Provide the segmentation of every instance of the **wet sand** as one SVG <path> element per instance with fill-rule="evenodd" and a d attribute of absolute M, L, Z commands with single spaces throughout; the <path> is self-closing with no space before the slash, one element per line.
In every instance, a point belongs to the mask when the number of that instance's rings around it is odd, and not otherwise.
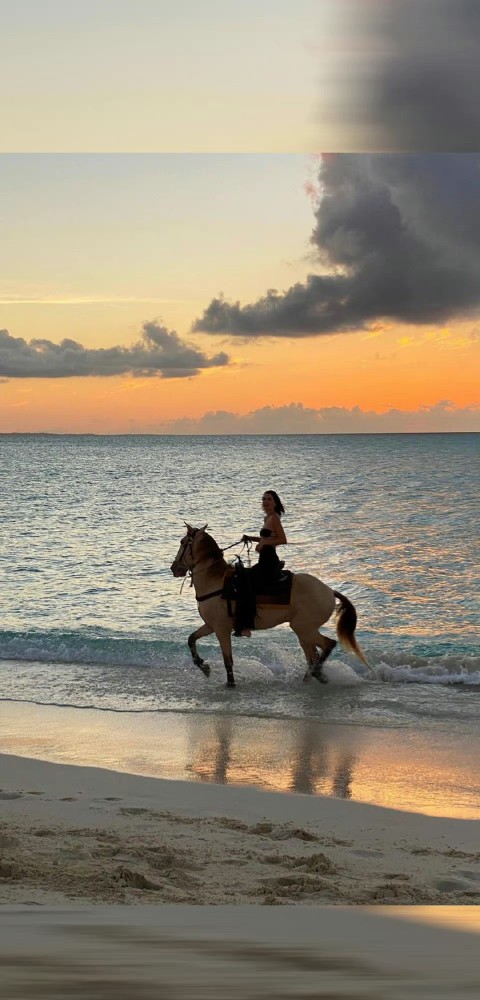
<path fill-rule="evenodd" d="M 195 713 L 123 713 L 3 702 L 1 709 L 0 751 L 55 762 L 101 767 L 154 777 L 253 787 L 269 790 L 334 797 L 432 815 L 480 819 L 480 745 L 466 735 L 344 725 L 325 724 L 315 720 L 271 719 Z"/>

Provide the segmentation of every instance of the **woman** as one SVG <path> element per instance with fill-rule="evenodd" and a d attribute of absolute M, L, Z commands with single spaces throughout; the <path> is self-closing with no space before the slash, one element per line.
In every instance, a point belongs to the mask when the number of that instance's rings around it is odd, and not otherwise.
<path fill-rule="evenodd" d="M 243 535 L 242 542 L 256 542 L 256 550 L 259 554 L 259 561 L 246 576 L 244 572 L 238 575 L 239 589 L 236 605 L 235 636 L 243 635 L 249 637 L 254 624 L 256 606 L 255 595 L 270 584 L 279 574 L 284 563 L 279 560 L 276 550 L 278 545 L 288 544 L 281 520 L 281 515 L 285 512 L 284 507 L 277 493 L 271 489 L 263 493 L 262 504 L 264 512 L 264 524 L 259 536 Z"/>

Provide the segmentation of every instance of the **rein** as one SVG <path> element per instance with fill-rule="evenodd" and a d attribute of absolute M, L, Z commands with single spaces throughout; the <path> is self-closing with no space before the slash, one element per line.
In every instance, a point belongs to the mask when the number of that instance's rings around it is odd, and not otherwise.
<path fill-rule="evenodd" d="M 228 551 L 230 549 L 239 545 L 239 544 L 243 544 L 244 548 L 247 543 L 243 542 L 243 539 L 240 539 L 240 540 L 232 544 L 221 549 L 222 552 Z"/>
<path fill-rule="evenodd" d="M 197 604 L 213 597 L 220 596 L 223 592 L 223 586 L 222 588 L 201 596 L 196 596 Z M 250 544 L 243 542 L 243 538 L 221 549 L 220 550 L 223 558 L 223 553 L 241 544 L 242 544 L 245 549 L 246 546 L 249 554 Z M 184 544 L 183 548 L 178 561 L 182 562 L 188 548 L 193 545 L 193 538 L 189 538 Z M 180 590 L 181 595 L 188 575 L 190 576 L 190 588 L 194 585 L 193 577 L 194 575 L 194 568 L 188 570 L 188 572 L 183 581 Z"/>

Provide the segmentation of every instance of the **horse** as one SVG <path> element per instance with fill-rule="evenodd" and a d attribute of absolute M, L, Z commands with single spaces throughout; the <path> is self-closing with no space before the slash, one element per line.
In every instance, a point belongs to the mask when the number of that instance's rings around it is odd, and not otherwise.
<path fill-rule="evenodd" d="M 305 682 L 314 677 L 321 683 L 328 683 L 323 671 L 323 666 L 338 642 L 321 634 L 319 629 L 336 610 L 336 631 L 341 644 L 352 652 L 368 667 L 366 659 L 355 638 L 357 619 L 355 607 L 345 595 L 331 589 L 316 577 L 307 573 L 295 572 L 293 576 L 290 604 L 281 606 L 262 603 L 256 607 L 255 630 L 266 630 L 287 622 L 297 637 L 306 659 L 308 667 L 304 677 Z M 188 646 L 194 663 L 206 677 L 210 676 L 210 667 L 197 652 L 197 640 L 215 633 L 221 649 L 227 676 L 227 687 L 235 687 L 232 648 L 232 623 L 227 600 L 222 597 L 224 579 L 228 566 L 222 550 L 212 536 L 206 532 L 208 524 L 196 529 L 185 522 L 188 533 L 182 537 L 178 551 L 170 568 L 174 577 L 185 577 L 190 572 L 195 592 L 199 613 L 205 623 L 188 637 Z"/>

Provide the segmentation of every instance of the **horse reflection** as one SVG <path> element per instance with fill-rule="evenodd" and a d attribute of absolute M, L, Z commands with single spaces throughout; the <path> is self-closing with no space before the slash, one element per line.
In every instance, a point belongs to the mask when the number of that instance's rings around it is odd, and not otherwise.
<path fill-rule="evenodd" d="M 314 720 L 299 725 L 292 729 L 292 724 L 269 721 L 262 729 L 262 737 L 258 739 L 256 727 L 239 718 L 224 716 L 217 716 L 207 721 L 202 721 L 198 742 L 194 735 L 198 727 L 192 719 L 192 755 L 189 770 L 201 780 L 219 784 L 244 784 L 272 790 L 293 792 L 310 795 L 332 795 L 339 798 L 351 798 L 354 769 L 357 759 L 354 753 L 347 751 L 336 754 L 336 746 L 323 734 L 321 724 Z"/>
<path fill-rule="evenodd" d="M 352 799 L 352 785 L 354 768 L 357 761 L 357 756 L 350 752 L 345 752 L 340 758 L 334 770 L 332 785 L 332 793 L 334 797 L 345 799 Z"/>
<path fill-rule="evenodd" d="M 322 794 L 342 798 L 351 798 L 353 774 L 357 756 L 350 752 L 343 752 L 338 760 L 332 760 L 332 749 L 318 722 L 313 721 L 300 727 L 291 775 L 290 790 L 296 793 L 314 795 Z"/>

